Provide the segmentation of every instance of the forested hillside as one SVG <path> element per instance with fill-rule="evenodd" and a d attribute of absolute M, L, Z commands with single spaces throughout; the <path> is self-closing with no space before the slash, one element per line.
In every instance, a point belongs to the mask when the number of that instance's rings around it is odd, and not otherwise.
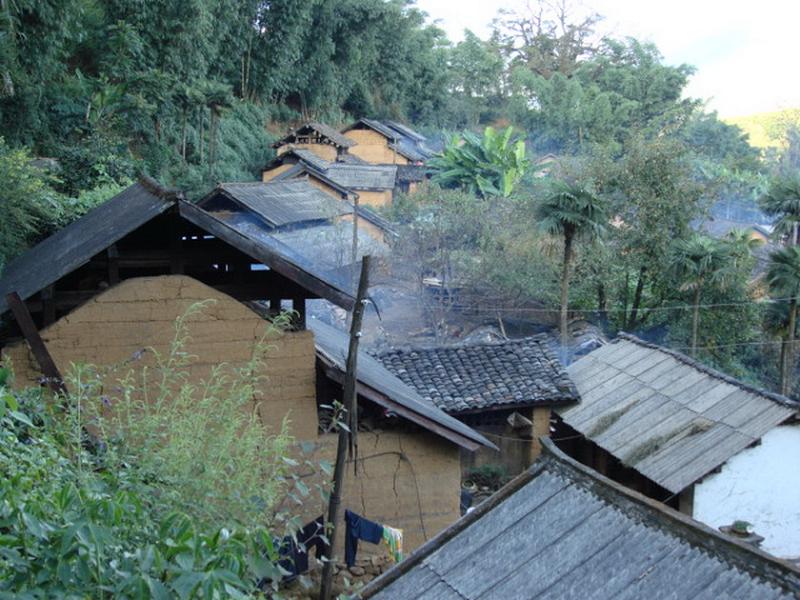
<path fill-rule="evenodd" d="M 738 262 L 737 277 L 704 291 L 709 303 L 729 305 L 729 309 L 708 311 L 707 323 L 692 335 L 704 313 L 696 301 L 695 317 L 665 309 L 678 302 L 688 308 L 699 285 L 668 260 L 675 240 L 686 240 L 710 213 L 732 221 L 763 223 L 784 214 L 780 208 L 765 216 L 756 201 L 768 191 L 770 179 L 798 171 L 800 140 L 796 126 L 772 128 L 781 149 L 764 153 L 750 143 L 742 130 L 705 111 L 701 101 L 683 96 L 693 66 L 666 64 L 653 44 L 600 35 L 600 16 L 576 17 L 566 1 L 525 13 L 500 13 L 488 41 L 468 32 L 454 44 L 412 4 L 402 0 L 217 1 L 23 0 L 2 3 L 0 22 L 0 171 L 7 217 L 0 226 L 0 265 L 30 244 L 115 193 L 142 172 L 195 197 L 219 181 L 253 180 L 273 154 L 271 142 L 297 122 L 314 119 L 337 126 L 359 117 L 390 118 L 413 125 L 437 142 L 445 142 L 454 131 L 513 127 L 514 139 L 524 140 L 520 165 L 549 153 L 562 159 L 555 173 L 566 183 L 585 187 L 606 201 L 621 225 L 598 246 L 577 240 L 572 265 L 579 279 L 571 292 L 571 306 L 597 313 L 610 330 L 651 331 L 682 346 L 699 345 L 708 360 L 743 375 L 778 380 L 749 347 L 751 339 L 782 335 L 784 315 L 767 335 L 762 328 L 763 308 L 755 309 L 750 274 L 755 266 L 749 253 Z M 537 169 L 516 170 L 514 195 L 509 184 L 484 188 L 474 173 L 446 185 L 483 190 L 481 199 L 456 199 L 448 245 L 471 263 L 474 277 L 500 293 L 504 302 L 520 305 L 533 301 L 556 304 L 560 276 L 536 232 L 542 195 Z M 510 200 L 492 197 L 502 186 Z M 458 221 L 473 214 L 472 224 Z"/>

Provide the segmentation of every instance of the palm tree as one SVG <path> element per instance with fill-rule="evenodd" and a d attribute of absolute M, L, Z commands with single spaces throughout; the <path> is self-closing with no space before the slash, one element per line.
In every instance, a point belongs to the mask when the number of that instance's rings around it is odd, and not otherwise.
<path fill-rule="evenodd" d="M 671 248 L 669 263 L 672 271 L 681 283 L 679 289 L 683 291 L 692 291 L 693 297 L 691 352 L 692 356 L 696 356 L 699 324 L 699 311 L 702 293 L 707 286 L 726 287 L 731 279 L 736 267 L 736 257 L 730 245 L 706 236 L 695 235 L 689 238 L 676 241 Z"/>
<path fill-rule="evenodd" d="M 791 392 L 793 387 L 793 375 L 795 363 L 794 347 L 797 319 L 798 305 L 797 301 L 800 294 L 800 246 L 790 246 L 777 251 L 770 255 L 770 264 L 767 274 L 767 279 L 771 293 L 788 299 L 788 326 L 783 342 L 781 372 L 781 393 L 788 396 Z"/>
<path fill-rule="evenodd" d="M 798 229 L 800 225 L 800 176 L 795 176 L 776 179 L 771 182 L 767 191 L 759 200 L 762 209 L 767 215 L 779 217 L 775 224 L 775 234 L 787 237 L 790 244 L 797 245 L 800 241 L 798 237 Z"/>
<path fill-rule="evenodd" d="M 536 213 L 540 228 L 550 235 L 563 238 L 564 246 L 561 281 L 560 331 L 562 347 L 566 348 L 568 344 L 567 321 L 569 284 L 574 242 L 579 238 L 594 239 L 602 233 L 608 220 L 607 210 L 605 202 L 584 187 L 558 182 L 554 191 L 537 206 Z"/>

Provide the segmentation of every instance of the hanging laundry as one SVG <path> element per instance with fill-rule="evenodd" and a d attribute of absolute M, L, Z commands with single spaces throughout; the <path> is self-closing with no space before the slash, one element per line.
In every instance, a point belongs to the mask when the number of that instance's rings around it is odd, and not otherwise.
<path fill-rule="evenodd" d="M 287 582 L 293 580 L 297 575 L 307 572 L 309 568 L 309 553 L 313 547 L 318 558 L 322 556 L 325 550 L 324 533 L 324 518 L 321 516 L 306 525 L 293 536 L 285 536 L 281 542 L 279 552 L 279 566 L 290 574 L 283 580 Z"/>
<path fill-rule="evenodd" d="M 359 539 L 375 544 L 380 543 L 383 538 L 384 527 L 348 510 L 345 510 L 345 561 L 348 567 L 352 567 L 355 562 Z"/>
<path fill-rule="evenodd" d="M 399 563 L 403 558 L 402 552 L 403 530 L 394 528 L 384 525 L 383 528 L 383 539 L 389 548 L 390 554 L 395 563 Z"/>

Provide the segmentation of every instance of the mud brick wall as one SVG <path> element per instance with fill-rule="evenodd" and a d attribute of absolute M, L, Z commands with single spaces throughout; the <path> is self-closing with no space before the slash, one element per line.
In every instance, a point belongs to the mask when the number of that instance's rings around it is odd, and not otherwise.
<path fill-rule="evenodd" d="M 388 142 L 385 137 L 374 131 L 367 129 L 349 130 L 345 135 L 357 144 L 349 149 L 349 153 L 356 156 L 361 159 L 373 164 L 409 164 L 407 159 L 388 147 Z"/>
<path fill-rule="evenodd" d="M 459 450 L 457 446 L 429 432 L 387 431 L 358 433 L 358 476 L 354 475 L 352 462 L 346 465 L 342 510 L 349 509 L 373 521 L 402 529 L 404 533 L 404 553 L 408 554 L 459 518 L 460 468 Z M 335 459 L 337 435 L 323 433 L 307 458 L 313 462 L 327 459 L 332 465 Z M 308 521 L 323 513 L 322 501 L 312 499 L 303 508 L 304 515 Z M 359 556 L 381 555 L 385 553 L 385 546 L 360 542 Z M 339 559 L 343 560 L 344 521 L 338 539 Z M 318 478 L 309 478 L 307 482 L 311 488 Z"/>
<path fill-rule="evenodd" d="M 171 275 L 126 280 L 102 293 L 42 331 L 41 335 L 61 372 L 67 373 L 72 362 L 117 368 L 106 376 L 106 393 L 113 396 L 114 383 L 132 369 L 152 368 L 156 362 L 154 354 L 147 350 L 139 359 L 131 360 L 145 348 L 152 348 L 163 355 L 167 354 L 175 333 L 175 322 L 192 304 L 210 299 L 214 301 L 187 321 L 189 339 L 186 349 L 194 357 L 188 369 L 192 382 L 208 379 L 212 366 L 225 362 L 231 367 L 241 367 L 249 361 L 255 348 L 267 331 L 268 324 L 247 306 L 187 276 Z M 261 375 L 265 376 L 259 410 L 266 427 L 274 431 L 288 412 L 291 423 L 291 433 L 301 439 L 317 439 L 315 354 L 312 331 L 273 333 L 266 342 L 269 348 Z M 15 384 L 20 387 L 35 384 L 41 373 L 24 340 L 3 349 L 4 357 L 11 359 L 15 372 Z"/>

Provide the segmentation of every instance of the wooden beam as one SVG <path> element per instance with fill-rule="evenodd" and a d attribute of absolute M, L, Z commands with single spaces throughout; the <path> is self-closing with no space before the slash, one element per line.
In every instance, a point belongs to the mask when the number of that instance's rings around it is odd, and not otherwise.
<path fill-rule="evenodd" d="M 55 284 L 45 287 L 41 292 L 41 298 L 43 309 L 42 311 L 43 315 L 43 325 L 47 326 L 55 322 L 56 307 L 54 299 L 54 292 Z"/>
<path fill-rule="evenodd" d="M 6 300 L 27 342 L 45 377 L 45 382 L 52 391 L 59 394 L 66 394 L 66 389 L 62 377 L 39 333 L 27 307 L 16 291 L 6 295 Z"/>
<path fill-rule="evenodd" d="M 179 203 L 181 216 L 211 234 L 220 238 L 249 256 L 299 284 L 303 287 L 349 311 L 354 307 L 355 300 L 352 295 L 322 279 L 308 272 L 267 246 L 247 237 L 219 219 L 188 203 L 183 201 Z"/>
<path fill-rule="evenodd" d="M 119 275 L 119 252 L 116 244 L 112 244 L 106 251 L 107 257 L 108 283 L 112 286 L 118 284 L 120 280 Z"/>

